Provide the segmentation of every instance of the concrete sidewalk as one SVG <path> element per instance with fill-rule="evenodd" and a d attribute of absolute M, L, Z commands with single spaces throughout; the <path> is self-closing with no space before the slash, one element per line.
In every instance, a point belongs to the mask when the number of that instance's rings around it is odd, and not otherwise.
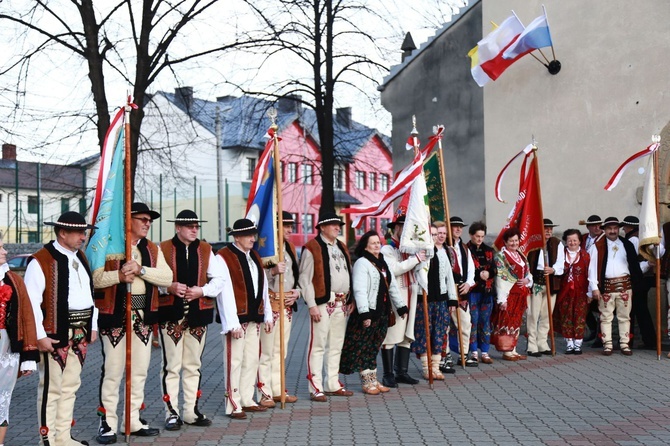
<path fill-rule="evenodd" d="M 186 426 L 176 433 L 163 430 L 164 412 L 159 381 L 160 351 L 154 348 L 146 389 L 144 418 L 162 431 L 159 437 L 143 438 L 131 437 L 132 444 L 144 444 L 198 446 L 253 444 L 328 445 L 417 445 L 421 444 L 532 445 L 670 445 L 670 389 L 667 384 L 670 362 L 664 355 L 659 362 L 654 352 L 635 350 L 633 357 L 625 357 L 617 351 L 610 357 L 602 356 L 599 349 L 585 348 L 585 355 L 563 356 L 563 342 L 559 339 L 556 357 L 529 358 L 526 362 L 507 362 L 500 360 L 500 353 L 493 351 L 494 364 L 459 370 L 431 390 L 425 380 L 415 386 L 404 385 L 384 395 L 366 396 L 361 393 L 358 375 L 345 376 L 343 382 L 356 393 L 352 398 L 331 397 L 328 403 L 310 402 L 306 381 L 305 355 L 309 326 L 306 308 L 302 305 L 295 318 L 287 363 L 287 389 L 299 397 L 298 403 L 252 415 L 246 420 L 232 420 L 225 416 L 220 325 L 211 324 L 203 361 L 201 411 L 214 420 L 210 428 Z M 90 348 L 77 401 L 73 436 L 96 445 L 98 394 L 102 356 L 97 342 Z M 38 377 L 34 376 L 19 379 L 13 397 L 6 445 L 38 445 L 38 427 L 36 413 L 36 392 Z M 413 358 L 409 373 L 418 378 L 420 374 L 419 361 Z"/>

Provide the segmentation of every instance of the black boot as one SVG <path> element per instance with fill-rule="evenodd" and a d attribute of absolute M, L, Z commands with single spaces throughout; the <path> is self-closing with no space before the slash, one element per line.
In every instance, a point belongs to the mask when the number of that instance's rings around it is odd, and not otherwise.
<path fill-rule="evenodd" d="M 408 373 L 408 369 L 410 354 L 410 350 L 409 348 L 397 346 L 396 348 L 395 369 L 395 378 L 396 382 L 401 383 L 414 385 L 419 383 L 419 381 L 411 377 Z"/>
<path fill-rule="evenodd" d="M 393 359 L 394 353 L 393 348 L 389 349 L 382 348 L 381 352 L 383 367 L 383 373 L 382 384 L 387 387 L 396 388 L 397 386 L 396 380 L 393 371 Z"/>

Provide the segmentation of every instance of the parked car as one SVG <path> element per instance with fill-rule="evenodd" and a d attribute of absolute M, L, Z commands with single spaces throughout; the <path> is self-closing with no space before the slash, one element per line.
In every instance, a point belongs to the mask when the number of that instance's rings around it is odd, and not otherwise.
<path fill-rule="evenodd" d="M 11 258 L 7 262 L 11 269 L 21 268 L 25 268 L 29 259 L 31 255 L 32 254 L 21 254 L 15 256 Z"/>

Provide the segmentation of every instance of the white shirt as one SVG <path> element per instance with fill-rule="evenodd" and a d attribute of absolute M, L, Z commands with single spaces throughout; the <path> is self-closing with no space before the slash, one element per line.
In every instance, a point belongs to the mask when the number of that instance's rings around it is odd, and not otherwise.
<path fill-rule="evenodd" d="M 606 240 L 607 246 L 607 264 L 605 274 L 605 278 L 616 278 L 631 274 L 628 267 L 626 251 L 624 246 L 620 239 L 617 238 L 616 241 Z M 593 290 L 597 289 L 598 283 L 598 250 L 594 244 L 589 251 L 590 258 L 589 271 L 589 282 L 595 282 L 595 287 L 591 285 Z"/>
<path fill-rule="evenodd" d="M 464 278 L 466 283 L 471 287 L 475 286 L 475 268 L 473 259 L 469 249 L 465 246 L 463 246 L 467 257 L 468 267 L 468 272 L 467 277 Z M 461 249 L 462 243 L 460 239 L 454 239 L 454 248 L 461 272 L 464 271 L 463 264 Z"/>
<path fill-rule="evenodd" d="M 563 275 L 564 271 L 565 253 L 564 254 L 565 248 L 562 242 L 559 242 L 557 249 L 557 255 L 556 260 L 552 267 L 554 270 L 554 275 L 558 276 Z M 537 270 L 544 270 L 544 250 L 540 250 L 538 261 Z"/>
<path fill-rule="evenodd" d="M 75 252 L 65 248 L 56 241 L 54 241 L 53 246 L 60 253 L 64 254 L 68 258 L 69 274 L 69 292 L 67 297 L 68 303 L 68 307 L 70 311 L 82 310 L 93 308 L 92 324 L 91 328 L 94 332 L 98 330 L 98 309 L 94 307 L 90 284 L 90 278 L 86 270 L 81 263 Z M 45 277 L 38 261 L 31 261 L 28 265 L 26 269 L 24 280 L 26 287 L 32 306 L 36 325 L 37 339 L 39 340 L 47 337 L 43 324 L 43 316 L 41 305 L 43 298 L 43 294 L 46 288 Z"/>

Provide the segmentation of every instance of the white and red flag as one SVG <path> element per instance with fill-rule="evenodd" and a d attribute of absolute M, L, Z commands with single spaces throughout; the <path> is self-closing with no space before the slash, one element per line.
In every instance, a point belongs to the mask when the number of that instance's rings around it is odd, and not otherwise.
<path fill-rule="evenodd" d="M 604 189 L 610 191 L 616 187 L 620 180 L 623 174 L 630 164 L 636 160 L 652 154 L 657 150 L 661 143 L 654 142 L 641 151 L 636 153 L 630 157 L 620 166 L 619 166 L 605 186 Z"/>

